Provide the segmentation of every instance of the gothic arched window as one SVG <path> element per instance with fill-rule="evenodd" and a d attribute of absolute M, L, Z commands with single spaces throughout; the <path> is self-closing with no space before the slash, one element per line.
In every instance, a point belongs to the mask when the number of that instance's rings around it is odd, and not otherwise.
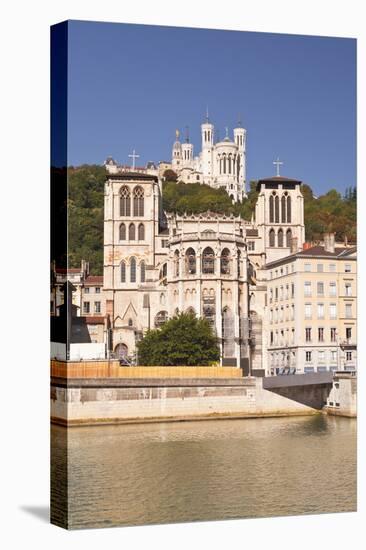
<path fill-rule="evenodd" d="M 230 274 L 230 253 L 229 249 L 226 248 L 222 250 L 221 257 L 220 266 L 221 274 L 228 275 Z"/>
<path fill-rule="evenodd" d="M 274 197 L 272 194 L 269 199 L 269 219 L 270 223 L 274 223 Z"/>
<path fill-rule="evenodd" d="M 223 157 L 223 173 L 226 174 L 226 154 L 224 154 Z"/>
<path fill-rule="evenodd" d="M 119 240 L 126 240 L 126 227 L 124 223 L 121 223 L 119 229 Z"/>
<path fill-rule="evenodd" d="M 215 299 L 215 295 L 213 289 L 211 289 L 212 291 L 208 292 L 208 289 L 204 289 L 203 294 L 202 307 L 202 311 L 203 315 L 207 320 L 214 331 L 215 325 L 216 313 L 215 304 L 216 300 Z"/>
<path fill-rule="evenodd" d="M 140 223 L 138 227 L 138 240 L 141 241 L 145 240 L 145 231 L 144 224 Z"/>
<path fill-rule="evenodd" d="M 278 247 L 283 247 L 283 230 L 281 229 L 279 229 L 278 234 Z"/>
<path fill-rule="evenodd" d="M 231 174 L 231 155 L 229 155 L 228 158 L 228 173 Z"/>
<path fill-rule="evenodd" d="M 136 260 L 133 256 L 130 261 L 130 282 L 136 282 Z"/>
<path fill-rule="evenodd" d="M 156 328 L 160 328 L 168 319 L 168 312 L 166 311 L 161 311 L 156 314 L 154 323 Z"/>
<path fill-rule="evenodd" d="M 237 161 L 237 173 L 238 179 L 239 181 L 240 169 L 240 157 L 238 154 Z"/>
<path fill-rule="evenodd" d="M 213 274 L 215 270 L 215 258 L 213 249 L 210 247 L 208 247 L 204 249 L 202 256 L 202 273 L 207 274 Z"/>
<path fill-rule="evenodd" d="M 289 195 L 287 198 L 287 223 L 291 223 L 291 198 Z"/>
<path fill-rule="evenodd" d="M 174 275 L 175 277 L 179 277 L 179 252 L 177 249 L 174 254 Z"/>
<path fill-rule="evenodd" d="M 281 199 L 281 221 L 282 223 L 286 223 L 286 197 L 284 194 Z"/>
<path fill-rule="evenodd" d="M 120 216 L 130 216 L 131 214 L 131 200 L 129 188 L 125 186 L 123 186 L 120 191 Z"/>
<path fill-rule="evenodd" d="M 271 229 L 269 232 L 269 246 L 271 247 L 275 247 L 275 233 L 274 229 Z"/>
<path fill-rule="evenodd" d="M 186 265 L 186 271 L 187 275 L 196 274 L 196 256 L 195 252 L 193 248 L 188 248 L 185 255 Z"/>
<path fill-rule="evenodd" d="M 135 226 L 132 222 L 129 226 L 129 240 L 135 240 Z"/>
<path fill-rule="evenodd" d="M 292 233 L 291 229 L 288 229 L 286 233 L 286 247 L 291 247 Z"/>
<path fill-rule="evenodd" d="M 138 217 L 144 216 L 144 193 L 143 189 L 139 186 L 134 188 L 133 195 L 133 215 L 136 216 L 140 216 Z"/>
<path fill-rule="evenodd" d="M 275 199 L 275 223 L 279 223 L 279 198 L 276 194 Z"/>
<path fill-rule="evenodd" d="M 140 280 L 141 282 L 145 282 L 145 263 L 143 260 L 140 264 Z"/>
<path fill-rule="evenodd" d="M 125 261 L 122 260 L 121 265 L 121 282 L 126 282 L 126 266 Z"/>

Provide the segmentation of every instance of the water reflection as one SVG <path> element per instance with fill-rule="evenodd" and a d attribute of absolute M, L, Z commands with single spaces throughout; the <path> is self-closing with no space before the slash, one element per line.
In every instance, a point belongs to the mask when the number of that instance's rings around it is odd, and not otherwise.
<path fill-rule="evenodd" d="M 54 426 L 52 432 L 55 464 L 52 475 L 63 478 L 65 470 L 62 466 L 66 432 L 68 437 L 68 469 L 69 525 L 73 528 L 134 524 L 288 515 L 356 510 L 356 420 L 318 415 L 313 417 L 209 421 L 74 428 L 68 430 Z M 64 479 L 59 479 L 57 484 L 64 491 Z"/>

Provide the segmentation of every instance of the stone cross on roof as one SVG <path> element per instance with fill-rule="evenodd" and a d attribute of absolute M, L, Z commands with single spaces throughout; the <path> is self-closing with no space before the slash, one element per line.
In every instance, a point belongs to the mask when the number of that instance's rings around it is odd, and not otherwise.
<path fill-rule="evenodd" d="M 278 159 L 280 158 L 278 156 L 276 161 L 273 161 L 273 164 L 276 165 L 277 174 L 275 175 L 280 176 L 280 165 L 283 165 L 284 163 Z"/>
<path fill-rule="evenodd" d="M 136 154 L 135 149 L 134 149 L 132 153 L 132 154 L 127 155 L 132 158 L 132 168 L 135 169 L 135 159 L 140 157 L 140 155 Z"/>

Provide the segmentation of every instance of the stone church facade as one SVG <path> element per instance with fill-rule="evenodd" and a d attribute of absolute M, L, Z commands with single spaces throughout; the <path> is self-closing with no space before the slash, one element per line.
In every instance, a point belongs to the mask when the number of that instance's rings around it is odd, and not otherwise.
<path fill-rule="evenodd" d="M 171 167 L 177 174 L 179 181 L 186 183 L 203 183 L 215 188 L 224 188 L 234 202 L 241 201 L 246 195 L 246 131 L 239 122 L 233 132 L 233 136 L 230 140 L 227 127 L 225 139 L 219 140 L 215 134 L 215 128 L 207 116 L 205 121 L 201 126 L 201 152 L 194 157 L 193 145 L 187 136 L 183 144 L 179 139 L 179 131 L 176 132 L 176 140 L 173 145 Z"/>
<path fill-rule="evenodd" d="M 108 330 L 108 348 L 110 353 L 118 357 L 133 357 L 136 353 L 136 343 L 148 329 L 156 328 L 178 312 L 190 311 L 208 320 L 219 339 L 222 365 L 242 367 L 245 373 L 263 375 L 268 372 L 266 335 L 268 331 L 266 320 L 266 263 L 300 251 L 304 242 L 303 203 L 299 181 L 277 176 L 257 182 L 259 193 L 255 218 L 250 222 L 237 217 L 208 212 L 198 215 L 179 215 L 162 212 L 161 183 L 157 175 L 133 171 L 108 174 L 105 187 L 104 246 L 104 292 Z"/>

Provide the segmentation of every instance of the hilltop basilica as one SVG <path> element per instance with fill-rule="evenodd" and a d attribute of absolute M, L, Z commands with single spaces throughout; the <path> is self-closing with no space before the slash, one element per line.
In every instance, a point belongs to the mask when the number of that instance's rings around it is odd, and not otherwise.
<path fill-rule="evenodd" d="M 158 169 L 154 163 L 148 163 L 146 168 L 138 168 L 137 170 L 162 177 L 165 170 L 171 169 L 176 173 L 178 180 L 187 183 L 203 183 L 215 188 L 224 188 L 234 202 L 241 201 L 246 197 L 246 131 L 239 122 L 237 127 L 233 131 L 233 139 L 229 139 L 229 131 L 226 127 L 226 137 L 222 140 L 215 140 L 215 131 L 214 126 L 210 121 L 207 113 L 205 122 L 201 124 L 201 137 L 202 149 L 198 156 L 194 156 L 194 148 L 187 133 L 183 143 L 179 140 L 180 132 L 176 129 L 176 139 L 173 145 L 171 162 L 160 162 Z M 108 172 L 113 174 L 128 170 L 128 166 L 119 166 L 112 157 L 108 157 L 105 162 Z M 133 157 L 133 168 L 135 172 L 135 158 L 140 157 L 134 153 L 128 156 Z"/>
<path fill-rule="evenodd" d="M 206 116 L 206 121 L 201 125 L 202 150 L 197 157 L 193 155 L 193 146 L 187 134 L 184 144 L 179 141 L 179 131 L 176 131 L 176 140 L 173 145 L 171 167 L 177 174 L 179 180 L 185 183 L 203 183 L 216 188 L 223 187 L 234 202 L 241 201 L 246 195 L 246 130 L 240 125 L 233 130 L 233 140 L 230 139 L 226 127 L 226 137 L 221 141 L 215 142 L 214 126 Z"/>

